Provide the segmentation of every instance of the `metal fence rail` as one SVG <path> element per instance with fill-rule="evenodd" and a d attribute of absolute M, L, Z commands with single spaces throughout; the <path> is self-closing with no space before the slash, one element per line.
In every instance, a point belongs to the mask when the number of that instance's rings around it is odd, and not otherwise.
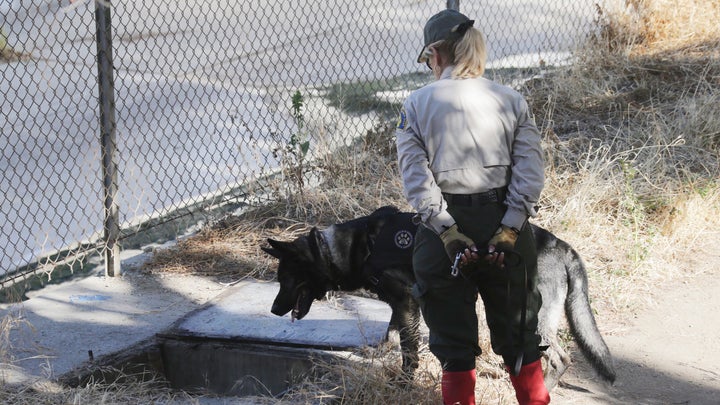
<path fill-rule="evenodd" d="M 274 172 L 283 156 L 277 152 L 295 141 L 300 129 L 312 137 L 313 147 L 342 145 L 393 114 L 404 93 L 384 98 L 429 79 L 429 74 L 415 60 L 422 44 L 422 26 L 429 16 L 446 7 L 445 1 L 401 0 L 271 0 L 260 2 L 241 0 L 0 0 L 0 196 L 0 287 L 33 274 L 52 271 L 60 262 L 72 266 L 79 253 L 108 253 L 106 186 L 114 181 L 103 170 L 103 158 L 112 159 L 103 148 L 115 148 L 118 219 L 122 240 L 168 219 L 200 212 L 223 201 L 241 202 L 254 195 L 245 185 Z M 463 1 L 461 11 L 477 20 L 476 24 L 487 36 L 491 66 L 501 66 L 504 60 L 524 64 L 552 63 L 557 54 L 571 50 L 592 28 L 595 4 L 571 0 Z M 103 48 L 96 12 L 105 6 L 109 10 L 108 49 Z M 110 96 L 99 93 L 102 65 L 112 55 Z M 293 112 L 292 95 L 303 96 L 302 124 Z M 111 107 L 113 117 L 102 115 Z"/>

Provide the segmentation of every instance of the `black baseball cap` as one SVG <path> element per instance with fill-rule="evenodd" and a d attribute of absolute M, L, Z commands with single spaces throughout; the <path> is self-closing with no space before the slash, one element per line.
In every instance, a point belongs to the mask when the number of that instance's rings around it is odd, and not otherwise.
<path fill-rule="evenodd" d="M 428 45 L 439 41 L 448 39 L 454 34 L 463 35 L 466 30 L 474 24 L 474 20 L 470 20 L 468 17 L 457 11 L 452 9 L 446 9 L 430 17 L 424 28 L 424 45 L 417 59 L 417 63 L 423 63 L 425 59 L 423 55 Z M 458 29 L 461 25 L 465 25 L 465 29 L 460 31 Z"/>

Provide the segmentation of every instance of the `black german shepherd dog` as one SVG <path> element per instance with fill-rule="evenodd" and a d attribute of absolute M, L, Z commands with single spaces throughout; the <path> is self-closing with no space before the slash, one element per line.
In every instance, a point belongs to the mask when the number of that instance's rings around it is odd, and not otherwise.
<path fill-rule="evenodd" d="M 418 361 L 420 310 L 411 293 L 415 281 L 412 263 L 412 250 L 416 226 L 412 222 L 413 213 L 400 212 L 396 207 L 385 206 L 368 215 L 322 229 L 312 228 L 309 234 L 287 242 L 268 239 L 271 248 L 262 247 L 265 252 L 280 260 L 277 271 L 280 288 L 270 312 L 281 317 L 290 312 L 293 320 L 303 318 L 309 311 L 314 299 L 323 299 L 328 291 L 353 291 L 363 288 L 376 294 L 379 299 L 389 304 L 392 310 L 390 329 L 399 332 L 402 357 L 402 369 L 405 376 L 412 377 Z M 563 311 L 566 316 L 572 333 L 582 352 L 603 379 L 612 383 L 616 376 L 609 350 L 598 330 L 589 302 L 587 276 L 583 261 L 571 246 L 539 226 L 531 225 L 537 245 L 538 257 L 538 285 L 544 302 L 539 313 L 538 331 L 548 348 L 544 354 L 546 359 L 545 380 L 548 389 L 552 389 L 571 362 L 570 357 L 560 345 L 557 332 Z"/>

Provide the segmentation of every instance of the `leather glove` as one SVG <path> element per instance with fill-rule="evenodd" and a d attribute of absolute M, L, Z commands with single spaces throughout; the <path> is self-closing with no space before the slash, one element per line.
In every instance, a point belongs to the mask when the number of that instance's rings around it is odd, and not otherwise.
<path fill-rule="evenodd" d="M 451 261 L 454 261 L 457 253 L 475 244 L 474 241 L 459 231 L 457 224 L 454 224 L 439 235 L 444 245 L 447 254 Z"/>
<path fill-rule="evenodd" d="M 493 236 L 488 243 L 488 246 L 495 246 L 495 251 L 513 251 L 519 232 L 515 229 L 508 227 L 502 224 L 497 230 Z"/>

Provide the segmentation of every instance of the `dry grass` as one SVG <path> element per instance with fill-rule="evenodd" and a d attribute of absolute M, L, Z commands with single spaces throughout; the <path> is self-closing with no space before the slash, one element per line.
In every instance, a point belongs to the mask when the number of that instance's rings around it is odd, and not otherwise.
<path fill-rule="evenodd" d="M 576 64 L 527 83 L 525 90 L 543 134 L 548 176 L 538 223 L 574 245 L 588 264 L 593 302 L 601 328 L 616 325 L 629 309 L 636 309 L 657 285 L 692 273 L 693 269 L 681 266 L 685 256 L 703 253 L 705 236 L 720 226 L 720 114 L 720 5 L 714 0 L 629 0 L 622 10 L 599 14 L 599 31 L 577 55 Z M 322 158 L 311 173 L 316 187 L 306 189 L 301 196 L 250 209 L 238 216 L 225 218 L 171 249 L 157 252 L 144 270 L 152 272 L 190 272 L 229 281 L 245 278 L 273 279 L 275 263 L 260 251 L 267 237 L 289 240 L 307 232 L 311 226 L 323 226 L 367 214 L 386 203 L 408 208 L 402 196 L 392 144 L 392 127 L 380 126 L 360 144 Z M 324 377 L 306 381 L 284 397 L 283 403 L 439 403 L 439 365 L 424 347 L 421 367 L 415 380 L 404 385 L 387 383 L 400 372 L 396 348 L 378 348 L 357 355 L 365 360 L 343 365 L 318 364 Z M 152 392 L 141 384 L 135 388 L 94 385 L 81 389 L 54 388 L 43 391 L 30 387 L 22 391 L 0 390 L 2 403 L 79 403 L 162 402 L 174 394 L 153 387 Z M 496 355 L 484 354 L 478 363 L 478 403 L 513 403 L 512 393 Z M 484 353 L 491 353 L 483 331 Z"/>
<path fill-rule="evenodd" d="M 567 69 L 554 72 L 548 79 L 530 82 L 526 90 L 543 132 L 547 154 L 547 182 L 539 222 L 570 242 L 580 251 L 591 269 L 591 291 L 611 292 L 593 300 L 601 314 L 609 310 L 618 314 L 643 302 L 639 297 L 646 296 L 656 285 L 693 269 L 677 269 L 678 260 L 689 253 L 702 254 L 703 235 L 717 228 L 720 202 L 717 179 L 720 175 L 720 117 L 715 113 L 720 105 L 720 29 L 715 22 L 720 14 L 719 3 L 691 0 L 678 2 L 658 1 L 628 1 L 624 11 L 600 14 L 600 31 L 578 55 L 577 63 Z"/>
<path fill-rule="evenodd" d="M 145 265 L 146 271 L 185 272 L 227 279 L 238 279 L 248 277 L 263 279 L 273 279 L 274 262 L 259 249 L 266 245 L 265 238 L 288 240 L 308 232 L 312 226 L 322 227 L 352 218 L 368 214 L 382 205 L 390 204 L 407 209 L 407 204 L 402 196 L 402 187 L 396 170 L 391 125 L 384 124 L 369 133 L 360 143 L 319 159 L 312 174 L 319 186 L 305 189 L 301 195 L 260 206 L 250 208 L 240 215 L 223 218 L 205 229 L 195 236 L 180 242 L 172 249 L 156 252 L 152 260 Z"/>
<path fill-rule="evenodd" d="M 79 388 L 70 388 L 48 381 L 36 382 L 21 388 L 16 387 L 8 388 L 0 386 L 0 403 L 18 405 L 59 404 L 71 404 L 75 405 L 94 404 L 118 405 L 133 404 L 167 404 L 176 403 L 188 404 L 199 403 L 198 399 L 181 392 L 175 392 L 156 380 L 142 381 L 141 376 L 127 376 L 119 382 L 93 382 Z"/>

